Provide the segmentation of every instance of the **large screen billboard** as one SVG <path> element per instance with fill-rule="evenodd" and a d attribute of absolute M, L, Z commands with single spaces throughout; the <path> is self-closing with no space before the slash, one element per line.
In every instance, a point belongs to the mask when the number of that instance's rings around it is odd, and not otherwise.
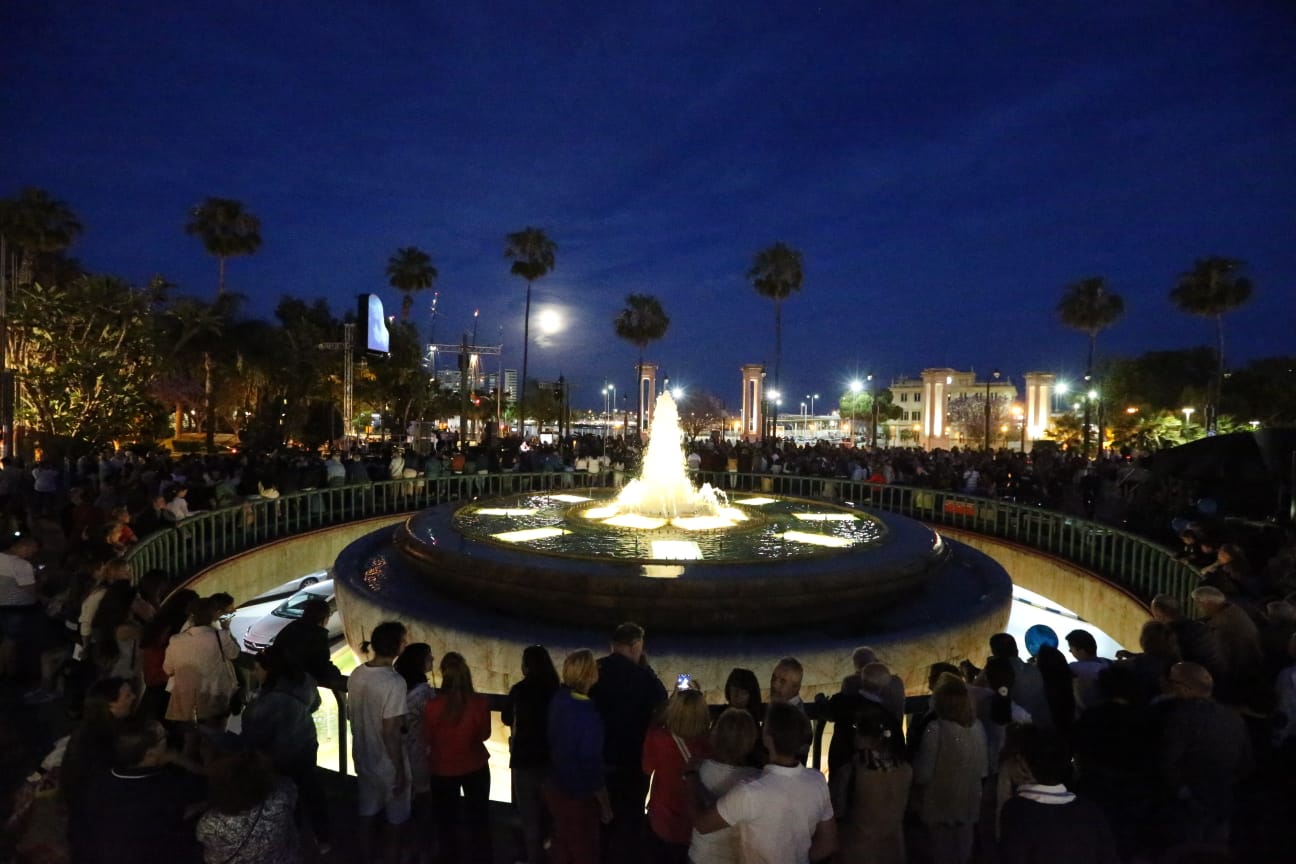
<path fill-rule="evenodd" d="M 388 355 L 390 351 L 390 336 L 381 298 L 377 294 L 367 293 L 358 296 L 358 320 L 363 323 L 364 333 L 361 349 L 362 353 L 372 355 Z"/>

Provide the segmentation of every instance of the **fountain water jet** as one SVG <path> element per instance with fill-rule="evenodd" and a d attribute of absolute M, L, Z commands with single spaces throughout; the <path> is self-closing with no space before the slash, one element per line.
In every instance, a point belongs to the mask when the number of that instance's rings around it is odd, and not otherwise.
<path fill-rule="evenodd" d="M 656 401 L 647 449 L 644 455 L 640 476 L 634 479 L 608 505 L 588 510 L 584 516 L 613 526 L 651 528 L 668 523 L 687 530 L 706 530 L 728 527 L 747 518 L 740 510 L 730 507 L 724 493 L 708 484 L 696 489 L 687 473 L 682 430 L 675 401 L 669 392 L 663 392 Z"/>

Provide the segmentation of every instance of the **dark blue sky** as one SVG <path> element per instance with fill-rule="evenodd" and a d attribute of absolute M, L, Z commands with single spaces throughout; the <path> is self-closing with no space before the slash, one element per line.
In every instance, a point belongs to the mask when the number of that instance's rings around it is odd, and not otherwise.
<path fill-rule="evenodd" d="M 479 341 L 504 341 L 506 365 L 520 366 L 523 288 L 501 256 L 505 232 L 540 225 L 558 243 L 557 271 L 536 284 L 536 308 L 561 307 L 567 327 L 531 350 L 531 373 L 573 378 L 579 404 L 594 406 L 604 377 L 630 390 L 636 349 L 614 338 L 610 323 L 630 291 L 657 294 L 673 319 L 669 336 L 650 351 L 676 381 L 705 387 L 736 404 L 740 363 L 773 361 L 773 308 L 743 278 L 755 250 L 781 239 L 805 252 L 805 289 L 784 304 L 784 391 L 833 393 L 858 372 L 909 376 L 928 366 L 1075 373 L 1083 363 L 1085 337 L 1058 326 L 1053 309 L 1065 283 L 1098 274 L 1127 299 L 1127 316 L 1101 338 L 1099 350 L 1128 353 L 1209 342 L 1210 324 L 1175 312 L 1166 296 L 1176 276 L 1208 253 L 1243 258 L 1258 288 L 1252 304 L 1227 319 L 1234 360 L 1296 351 L 1296 9 L 1291 3 L 775 3 L 88 3 L 6 4 L 0 15 L 0 197 L 35 184 L 71 204 L 87 227 L 74 252 L 86 266 L 141 282 L 160 271 L 194 295 L 215 294 L 216 265 L 182 229 L 188 209 L 208 195 L 239 198 L 262 219 L 264 245 L 258 255 L 230 262 L 229 284 L 266 315 L 282 293 L 328 297 L 340 313 L 363 291 L 378 290 L 396 307 L 383 267 L 397 246 L 420 245 L 440 269 L 437 341 L 456 341 L 480 307 Z"/>

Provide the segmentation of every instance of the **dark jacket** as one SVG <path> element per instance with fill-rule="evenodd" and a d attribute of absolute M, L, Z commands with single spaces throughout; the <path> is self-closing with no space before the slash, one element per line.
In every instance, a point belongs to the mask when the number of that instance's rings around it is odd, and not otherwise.
<path fill-rule="evenodd" d="M 317 747 L 317 736 L 311 713 L 317 707 L 318 693 L 314 680 L 307 676 L 295 685 L 283 681 L 272 687 L 263 689 L 247 704 L 242 716 L 242 739 L 248 745 L 265 753 L 280 771 L 289 771 L 303 759 L 312 757 Z"/>
<path fill-rule="evenodd" d="M 604 758 L 609 768 L 641 770 L 642 749 L 646 732 L 658 707 L 666 701 L 665 688 L 649 667 L 640 665 L 619 654 L 614 653 L 598 660 L 599 677 L 590 694 L 603 720 L 605 740 Z"/>
<path fill-rule="evenodd" d="M 549 759 L 548 728 L 549 705 L 558 687 L 545 685 L 533 676 L 516 683 L 510 690 L 502 714 L 502 722 L 512 728 L 510 743 L 510 767 L 541 767 L 547 764 Z"/>
<path fill-rule="evenodd" d="M 345 679 L 338 667 L 332 663 L 327 628 L 299 619 L 289 623 L 275 638 L 275 644 L 284 657 L 310 675 L 319 685 L 333 689 L 345 689 Z"/>
<path fill-rule="evenodd" d="M 1051 864 L 1063 860 L 1072 864 L 1117 864 L 1120 860 L 1112 834 L 1104 816 L 1097 806 L 1081 798 L 1062 804 L 1046 804 L 1015 796 L 1004 803 L 1001 816 L 1002 838 L 999 850 L 1000 861 L 1004 864 Z"/>

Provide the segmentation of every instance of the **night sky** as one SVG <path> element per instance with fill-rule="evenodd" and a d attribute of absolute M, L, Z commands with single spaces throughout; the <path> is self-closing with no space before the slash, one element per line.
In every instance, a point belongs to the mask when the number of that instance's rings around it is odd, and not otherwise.
<path fill-rule="evenodd" d="M 520 367 L 523 287 L 501 255 L 506 232 L 542 226 L 558 244 L 556 271 L 535 284 L 535 311 L 558 308 L 566 327 L 532 346 L 531 375 L 572 379 L 576 405 L 595 407 L 604 378 L 631 390 L 636 349 L 614 337 L 610 322 L 630 291 L 657 294 L 673 319 L 669 335 L 649 351 L 676 383 L 707 388 L 736 406 L 741 363 L 773 361 L 773 304 L 756 295 L 744 275 L 756 250 L 782 239 L 805 253 L 805 288 L 784 305 L 783 389 L 795 406 L 803 393 L 837 394 L 858 373 L 890 378 L 932 367 L 1079 372 L 1087 340 L 1057 324 L 1054 309 L 1066 283 L 1097 274 L 1126 299 L 1127 317 L 1100 338 L 1100 351 L 1129 353 L 1210 343 L 1212 325 L 1174 311 L 1166 295 L 1195 258 L 1215 254 L 1244 259 L 1257 286 L 1253 302 L 1227 319 L 1231 361 L 1296 351 L 1296 8 L 1289 2 L 990 3 L 527 3 L 335 2 L 7 3 L 0 12 L 0 197 L 37 185 L 73 207 L 86 228 L 72 252 L 87 268 L 143 283 L 160 271 L 190 294 L 214 296 L 217 265 L 183 229 L 189 209 L 207 196 L 236 197 L 262 219 L 262 251 L 229 263 L 229 288 L 248 295 L 250 313 L 268 315 L 282 293 L 326 297 L 341 314 L 361 291 L 381 291 L 391 311 L 400 307 L 383 269 L 397 246 L 425 248 L 440 271 L 436 341 L 457 341 L 480 307 L 479 342 L 504 342 L 506 366 Z M 428 293 L 415 302 L 423 333 L 429 336 Z"/>

